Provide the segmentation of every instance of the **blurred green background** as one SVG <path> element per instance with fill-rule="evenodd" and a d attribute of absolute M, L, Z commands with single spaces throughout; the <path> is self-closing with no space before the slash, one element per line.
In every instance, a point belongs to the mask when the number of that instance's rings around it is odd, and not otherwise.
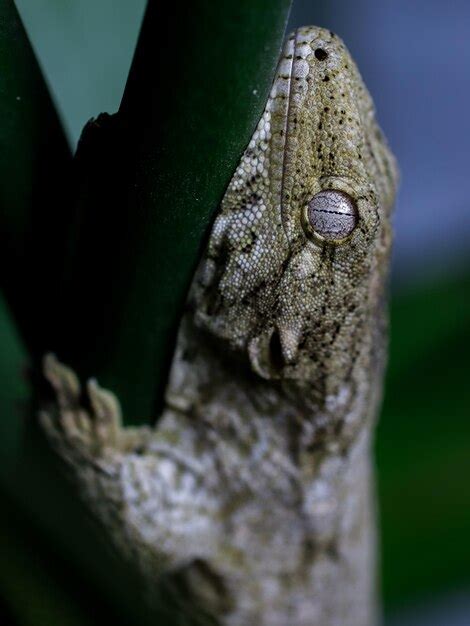
<path fill-rule="evenodd" d="M 470 275 L 466 239 L 470 231 L 470 212 L 463 182 L 468 161 L 456 125 L 464 99 L 455 95 L 470 92 L 468 81 L 458 78 L 469 74 L 468 56 L 460 54 L 462 37 L 469 32 L 470 9 L 461 1 L 451 8 L 436 2 L 416 3 L 414 10 L 403 2 L 384 2 L 381 10 L 371 2 L 294 2 L 290 23 L 292 27 L 315 22 L 336 30 L 348 44 L 376 101 L 379 118 L 399 160 L 403 179 L 396 220 L 396 248 L 391 294 L 391 345 L 384 406 L 378 430 L 376 451 L 381 524 L 383 596 L 391 624 L 443 624 L 441 610 L 444 605 L 447 626 L 470 623 L 470 605 L 460 600 L 470 586 L 470 394 L 468 352 L 470 344 Z M 93 529 L 84 524 L 82 536 L 72 543 L 65 527 L 61 537 L 28 512 L 27 500 L 36 496 L 26 494 L 22 508 L 8 493 L 4 493 L 0 530 L 0 608 L 6 623 L 24 626 L 97 624 L 111 615 L 117 625 L 127 623 L 118 603 L 110 601 L 116 580 L 121 574 L 115 556 L 92 551 Z M 17 0 L 17 4 L 73 147 L 76 143 L 82 127 L 91 116 L 118 109 L 146 3 L 142 0 Z M 24 361 L 24 351 L 4 301 L 0 302 L 0 398 L 3 404 L 21 412 L 26 382 L 17 379 L 13 365 Z M 3 475 L 18 471 L 13 461 L 17 447 L 23 444 L 3 419 L 1 425 Z M 90 572 L 90 561 L 101 561 L 114 572 Z M 49 495 L 60 509 L 63 484 Z M 101 594 L 102 579 L 113 578 L 108 596 Z M 402 30 L 390 26 L 396 14 L 404 21 Z M 412 606 L 428 606 L 427 612 L 405 613 Z M 438 89 L 443 73 L 446 77 L 446 95 Z M 405 94 L 401 87 L 407 76 L 413 85 Z M 63 511 L 64 519 L 82 514 L 77 510 Z M 441 54 L 436 53 L 434 42 L 438 41 Z M 431 68 L 441 67 L 435 78 Z"/>

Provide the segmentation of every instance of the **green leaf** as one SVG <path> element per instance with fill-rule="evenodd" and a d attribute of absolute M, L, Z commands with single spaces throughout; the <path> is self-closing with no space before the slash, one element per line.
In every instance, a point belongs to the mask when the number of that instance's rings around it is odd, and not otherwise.
<path fill-rule="evenodd" d="M 54 310 L 57 299 L 58 272 L 66 245 L 65 233 L 68 227 L 68 212 L 67 201 L 70 193 L 71 155 L 61 126 L 27 37 L 13 3 L 9 0 L 1 0 L 0 5 L 0 267 L 0 283 L 30 348 L 39 353 L 43 348 L 42 341 L 51 320 L 49 309 Z"/>
<path fill-rule="evenodd" d="M 69 302 L 65 315 L 69 321 L 65 334 L 54 343 L 59 357 L 75 366 L 82 375 L 96 375 L 102 384 L 116 392 L 123 404 L 127 421 L 144 422 L 156 414 L 167 372 L 186 292 L 213 215 L 238 161 L 251 136 L 265 104 L 281 46 L 290 0 L 227 0 L 221 4 L 206 0 L 195 0 L 190 3 L 175 2 L 170 7 L 152 1 L 149 5 L 118 118 L 102 117 L 89 127 L 79 148 L 77 163 L 83 183 L 80 199 L 81 227 L 68 268 Z"/>
<path fill-rule="evenodd" d="M 80 500 L 76 489 L 67 478 L 64 465 L 60 464 L 37 427 L 27 372 L 29 363 L 27 354 L 8 313 L 5 301 L 0 295 L 0 498 L 2 505 L 0 533 L 5 545 L 0 540 L 3 568 L 0 566 L 0 591 L 12 612 L 28 624 L 39 609 L 39 600 L 31 598 L 31 604 L 22 608 L 22 599 L 28 588 L 33 593 L 49 593 L 52 583 L 45 574 L 54 559 L 54 551 L 59 551 L 71 565 L 62 569 L 58 583 L 64 592 L 73 587 L 71 572 L 82 572 L 83 580 L 80 585 L 82 592 L 95 588 L 99 590 L 100 601 L 114 606 L 116 613 L 124 616 L 121 621 L 114 621 L 119 626 L 128 623 L 147 623 L 141 605 L 135 608 L 136 599 L 139 595 L 135 576 L 110 547 L 110 541 L 93 521 Z M 46 538 L 42 540 L 48 548 L 48 556 L 43 556 L 44 581 L 37 580 L 33 565 L 26 571 L 26 556 L 18 549 L 7 550 L 7 545 L 27 545 L 31 535 L 38 533 Z M 44 598 L 43 611 L 62 611 L 53 597 Z M 11 521 L 12 517 L 26 517 L 22 525 Z M 60 606 L 64 600 L 57 598 Z M 36 550 L 34 558 L 39 558 Z"/>
<path fill-rule="evenodd" d="M 466 349 L 470 341 L 470 302 L 469 297 L 470 275 L 448 280 L 436 280 L 396 295 L 392 301 L 391 314 L 392 337 L 389 368 L 386 382 L 384 406 L 377 433 L 377 456 L 383 560 L 383 588 L 386 605 L 397 604 L 427 594 L 469 583 L 470 539 L 470 498 L 468 494 L 468 478 L 470 474 L 470 422 L 468 418 L 470 402 L 470 388 L 468 382 L 468 353 Z"/>
<path fill-rule="evenodd" d="M 48 549 L 45 553 L 31 538 L 30 530 L 23 527 L 20 533 L 18 527 L 18 515 L 5 508 L 5 498 L 2 496 L 2 517 L 0 521 L 0 549 L 2 556 L 0 563 L 0 592 L 4 606 L 8 608 L 10 614 L 19 626 L 97 626 L 99 622 L 90 619 L 70 596 L 64 588 L 64 580 L 58 580 L 51 572 L 52 551 Z"/>
<path fill-rule="evenodd" d="M 82 372 L 96 374 L 122 397 L 127 413 L 142 421 L 151 417 L 158 390 L 162 386 L 181 308 L 208 224 L 263 108 L 281 44 L 289 1 L 244 0 L 216 6 L 196 0 L 189 9 L 179 6 L 164 18 L 155 2 L 150 4 L 120 115 L 116 118 L 104 117 L 90 125 L 75 161 L 72 181 L 80 181 L 77 197 L 70 190 L 69 156 L 66 150 L 61 161 L 49 120 L 56 119 L 25 35 L 10 4 L 5 24 L 11 19 L 21 35 L 21 54 L 11 60 L 11 67 L 25 63 L 24 80 L 29 106 L 9 138 L 13 151 L 16 134 L 28 123 L 20 153 L 32 152 L 34 159 L 5 172 L 19 179 L 25 170 L 25 200 L 16 207 L 14 194 L 5 197 L 5 230 L 11 238 L 9 252 L 16 260 L 5 264 L 5 289 L 28 344 L 36 355 L 50 348 L 82 367 Z M 3 432 L 9 437 L 0 442 L 1 451 L 9 460 L 0 466 L 0 486 L 16 505 L 34 516 L 36 526 L 104 598 L 112 599 L 116 612 L 133 623 L 148 623 L 150 618 L 138 598 L 137 579 L 132 579 L 99 530 L 95 528 L 34 425 L 29 398 L 30 387 L 19 376 L 28 354 L 15 334 L 5 306 L 0 301 L 0 325 L 6 350 L 0 352 L 0 372 L 14 384 L 0 399 Z M 35 202 L 32 179 L 39 180 L 41 193 Z M 39 163 L 52 169 L 39 175 L 33 166 Z M 10 589 L 16 609 L 21 605 L 21 596 Z M 174 623 L 161 609 L 159 623 Z M 64 588 L 68 585 L 66 576 L 60 579 Z M 166 61 L 162 53 L 172 50 Z M 21 562 L 16 572 L 21 579 Z M 49 160 L 41 153 L 47 148 Z"/>

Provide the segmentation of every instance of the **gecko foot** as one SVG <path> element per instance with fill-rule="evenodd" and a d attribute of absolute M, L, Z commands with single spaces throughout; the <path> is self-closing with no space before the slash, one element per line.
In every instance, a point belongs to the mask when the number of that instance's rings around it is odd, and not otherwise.
<path fill-rule="evenodd" d="M 95 380 L 89 380 L 86 386 L 86 395 L 89 405 L 89 410 L 85 409 L 82 403 L 82 389 L 77 377 L 73 371 L 59 362 L 53 354 L 47 354 L 43 361 L 43 373 L 55 391 L 57 404 L 53 409 L 41 412 L 40 421 L 47 434 L 61 454 L 69 459 L 76 456 L 90 458 L 104 457 L 108 452 L 115 451 L 119 446 L 122 430 L 120 405 L 114 394 L 99 387 Z"/>
<path fill-rule="evenodd" d="M 71 462 L 87 459 L 96 460 L 131 452 L 138 453 L 145 450 L 153 432 L 149 426 L 131 427 L 123 427 L 119 401 L 113 393 L 100 387 L 94 378 L 87 381 L 84 395 L 79 381 L 73 370 L 59 362 L 53 354 L 47 354 L 43 361 L 43 373 L 55 392 L 56 402 L 50 407 L 40 413 L 40 421 L 47 435 L 61 455 Z"/>

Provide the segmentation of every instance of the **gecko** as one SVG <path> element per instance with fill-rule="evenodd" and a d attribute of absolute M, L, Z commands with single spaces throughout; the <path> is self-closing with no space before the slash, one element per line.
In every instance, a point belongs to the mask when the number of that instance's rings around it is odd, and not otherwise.
<path fill-rule="evenodd" d="M 217 210 L 206 249 L 193 278 L 179 329 L 162 412 L 154 426 L 123 427 L 118 398 L 90 379 L 83 394 L 77 375 L 51 354 L 44 358 L 44 374 L 54 390 L 54 400 L 41 407 L 40 421 L 53 446 L 68 465 L 85 501 L 122 554 L 138 568 L 152 593 L 163 578 L 180 581 L 179 592 L 191 613 L 228 626 L 372 626 L 377 623 L 375 523 L 371 446 L 381 398 L 387 335 L 386 290 L 392 233 L 391 218 L 398 176 L 396 162 L 376 121 L 373 103 L 355 64 L 341 39 L 329 30 L 313 26 L 299 28 L 287 38 L 264 111 Z"/>

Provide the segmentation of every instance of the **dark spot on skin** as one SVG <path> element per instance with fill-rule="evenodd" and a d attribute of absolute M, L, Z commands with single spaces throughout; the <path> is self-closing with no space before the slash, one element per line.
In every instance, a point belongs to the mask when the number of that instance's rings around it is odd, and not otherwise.
<path fill-rule="evenodd" d="M 192 356 L 191 351 L 186 348 L 186 349 L 183 350 L 181 354 L 181 358 L 183 361 L 190 362 Z"/>
<path fill-rule="evenodd" d="M 196 558 L 183 570 L 177 575 L 176 584 L 180 586 L 185 594 L 189 596 L 191 602 L 195 602 L 195 598 L 199 597 L 199 590 L 201 586 L 205 589 L 205 601 L 211 613 L 227 612 L 231 603 L 230 596 L 223 579 L 219 574 L 215 572 L 207 562 L 200 558 Z"/>
<path fill-rule="evenodd" d="M 223 305 L 223 298 L 217 288 L 214 288 L 209 292 L 207 300 L 206 311 L 207 315 L 211 316 L 211 317 L 215 315 L 219 312 Z"/>
<path fill-rule="evenodd" d="M 321 61 L 325 60 L 328 56 L 328 54 L 325 50 L 321 48 L 317 48 L 314 53 L 316 58 L 320 61 Z"/>
<path fill-rule="evenodd" d="M 340 436 L 342 430 L 344 425 L 344 420 L 340 420 L 339 422 L 335 424 L 334 428 L 334 432 L 337 437 Z"/>
<path fill-rule="evenodd" d="M 328 82 L 329 80 L 329 76 L 326 76 L 323 78 L 323 82 Z"/>

